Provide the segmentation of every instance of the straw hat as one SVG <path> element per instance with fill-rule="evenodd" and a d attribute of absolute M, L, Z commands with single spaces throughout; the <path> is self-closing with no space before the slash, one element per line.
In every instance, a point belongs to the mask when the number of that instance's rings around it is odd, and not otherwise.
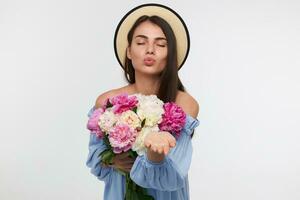
<path fill-rule="evenodd" d="M 152 4 L 144 4 L 136 7 L 131 10 L 122 18 L 117 27 L 115 32 L 114 41 L 114 46 L 115 54 L 120 65 L 124 68 L 124 64 L 126 53 L 126 49 L 128 45 L 127 39 L 127 35 L 130 29 L 138 18 L 143 15 L 147 15 L 149 16 L 156 15 L 162 18 L 167 21 L 170 25 L 175 35 L 177 44 L 177 51 L 178 71 L 182 67 L 188 55 L 189 51 L 190 42 L 188 30 L 184 22 L 180 16 L 175 11 L 168 7 L 160 4 L 156 4 L 150 3 Z"/>

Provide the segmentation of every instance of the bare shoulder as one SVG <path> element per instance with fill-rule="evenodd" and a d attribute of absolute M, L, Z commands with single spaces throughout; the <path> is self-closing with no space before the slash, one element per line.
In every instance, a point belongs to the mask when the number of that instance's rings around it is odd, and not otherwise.
<path fill-rule="evenodd" d="M 126 92 L 127 86 L 123 86 L 125 87 L 117 88 L 113 89 L 105 92 L 99 95 L 96 100 L 95 105 L 96 108 L 102 107 L 104 104 L 107 98 L 110 98 L 119 94 L 123 92 Z"/>
<path fill-rule="evenodd" d="M 178 93 L 176 99 L 176 104 L 177 104 L 188 114 L 194 118 L 197 118 L 199 113 L 200 107 L 199 103 L 195 100 L 195 98 L 191 96 L 191 95 L 186 92 L 178 91 Z"/>

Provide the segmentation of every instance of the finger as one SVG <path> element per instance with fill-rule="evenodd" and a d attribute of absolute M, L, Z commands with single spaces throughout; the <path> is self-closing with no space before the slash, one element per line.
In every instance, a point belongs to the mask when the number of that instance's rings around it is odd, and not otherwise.
<path fill-rule="evenodd" d="M 144 143 L 145 147 L 149 148 L 151 145 L 151 141 L 147 140 L 145 140 Z"/>
<path fill-rule="evenodd" d="M 130 172 L 130 170 L 126 168 L 122 167 L 118 167 L 117 169 L 122 171 L 125 172 Z"/>
<path fill-rule="evenodd" d="M 156 153 L 157 149 L 156 145 L 151 145 L 151 149 L 154 153 L 155 151 Z"/>
<path fill-rule="evenodd" d="M 167 155 L 169 151 L 169 146 L 165 145 L 164 148 L 164 155 Z"/>
<path fill-rule="evenodd" d="M 134 162 L 134 160 L 132 159 L 127 159 L 129 160 L 124 160 L 121 162 L 119 163 L 124 164 L 133 164 Z"/>
<path fill-rule="evenodd" d="M 160 155 L 161 154 L 164 152 L 164 146 L 165 146 L 168 144 L 164 142 L 161 142 L 157 144 L 157 151 Z"/>
<path fill-rule="evenodd" d="M 170 141 L 176 142 L 176 138 L 169 132 L 166 132 L 165 136 L 166 135 L 167 136 L 167 140 Z"/>
<path fill-rule="evenodd" d="M 125 168 L 124 171 L 129 173 L 131 170 L 131 168 Z"/>
<path fill-rule="evenodd" d="M 169 145 L 171 147 L 175 147 L 176 146 L 176 142 L 170 142 Z"/>
<path fill-rule="evenodd" d="M 158 153 L 161 154 L 163 153 L 164 147 L 165 146 L 160 146 L 158 149 Z"/>
<path fill-rule="evenodd" d="M 120 167 L 123 169 L 130 170 L 131 170 L 131 169 L 133 165 L 132 164 L 128 164 Z"/>
<path fill-rule="evenodd" d="M 119 168 L 122 169 L 128 169 L 132 167 L 133 166 L 128 164 L 126 165 L 120 165 Z"/>
<path fill-rule="evenodd" d="M 170 137 L 168 141 L 170 146 L 171 147 L 175 147 L 176 145 L 176 141 L 174 137 L 172 137 L 174 136 Z"/>
<path fill-rule="evenodd" d="M 165 134 L 164 133 L 162 138 L 163 142 L 164 142 L 171 147 L 174 147 L 176 144 L 176 138 L 175 140 L 174 136 L 170 135 L 172 134 L 168 132 L 164 132 Z"/>
<path fill-rule="evenodd" d="M 117 154 L 119 159 L 123 159 L 129 156 L 129 152 L 123 152 L 125 153 Z"/>
<path fill-rule="evenodd" d="M 128 155 L 128 157 L 123 157 L 119 159 L 121 162 L 128 161 L 129 160 L 133 160 L 133 158 Z"/>
<path fill-rule="evenodd" d="M 127 165 L 125 164 L 133 165 L 133 164 L 135 161 L 136 160 L 128 157 L 128 159 L 119 160 L 115 161 L 115 164 L 122 166 Z"/>

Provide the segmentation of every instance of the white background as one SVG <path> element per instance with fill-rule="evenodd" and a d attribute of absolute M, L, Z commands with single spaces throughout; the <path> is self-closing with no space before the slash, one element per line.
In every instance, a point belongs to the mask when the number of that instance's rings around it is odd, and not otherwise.
<path fill-rule="evenodd" d="M 300 64 L 300 2 L 296 0 L 237 0 L 177 1 L 153 1 L 170 6 L 183 17 L 189 29 L 192 43 L 189 56 L 185 65 L 180 71 L 180 76 L 188 91 L 200 103 L 200 124 L 193 139 L 194 152 L 190 175 L 191 200 L 266 200 L 300 200 L 300 130 L 299 126 L 300 96 L 299 68 Z M 104 184 L 96 179 L 85 165 L 88 152 L 87 146 L 89 134 L 86 128 L 87 112 L 93 105 L 98 95 L 110 89 L 125 85 L 122 70 L 115 59 L 113 47 L 113 37 L 116 26 L 125 13 L 136 6 L 147 1 L 121 1 L 38 0 L 16 1 L 0 0 L 0 89 L 1 93 L 0 166 L 0 200 L 102 199 Z"/>

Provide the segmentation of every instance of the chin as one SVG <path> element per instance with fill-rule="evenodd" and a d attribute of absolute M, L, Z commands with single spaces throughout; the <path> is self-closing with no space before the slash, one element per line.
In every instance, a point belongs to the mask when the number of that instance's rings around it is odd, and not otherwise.
<path fill-rule="evenodd" d="M 150 66 L 147 66 L 143 64 L 139 64 L 141 65 L 136 65 L 139 67 L 134 67 L 134 64 L 133 66 L 135 71 L 138 71 L 140 73 L 152 75 L 156 75 L 160 74 L 163 70 L 163 68 L 159 66 L 154 65 Z"/>
<path fill-rule="evenodd" d="M 162 72 L 161 71 L 155 70 L 149 69 L 151 70 L 147 69 L 140 69 L 136 71 L 140 72 L 139 73 L 147 75 L 158 75 Z"/>

